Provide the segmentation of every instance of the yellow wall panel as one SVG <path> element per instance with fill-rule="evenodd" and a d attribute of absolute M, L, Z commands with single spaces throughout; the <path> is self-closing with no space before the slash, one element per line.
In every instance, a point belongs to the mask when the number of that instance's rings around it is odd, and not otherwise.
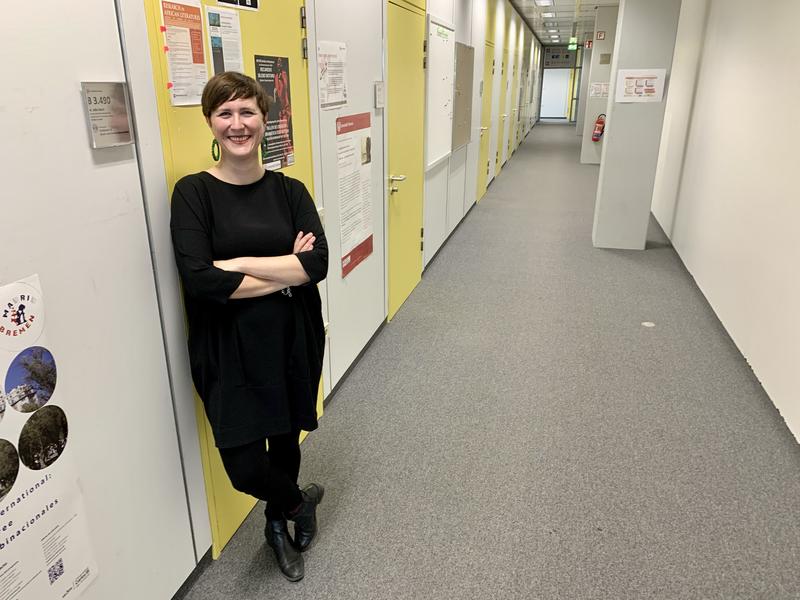
<path fill-rule="evenodd" d="M 258 11 L 240 10 L 239 15 L 242 34 L 242 49 L 245 73 L 255 77 L 254 55 L 260 55 L 288 57 L 295 159 L 295 164 L 282 169 L 285 174 L 303 181 L 313 194 L 309 100 L 307 62 L 301 55 L 303 31 L 300 27 L 300 10 L 303 0 L 262 0 Z M 185 175 L 209 168 L 213 163 L 210 151 L 212 136 L 205 122 L 200 106 L 176 107 L 172 105 L 167 87 L 168 79 L 167 63 L 164 50 L 164 34 L 159 30 L 162 23 L 160 0 L 145 0 L 148 23 L 149 37 L 165 161 L 165 174 L 170 193 L 176 181 Z M 212 555 L 216 558 L 255 504 L 254 499 L 233 489 L 224 470 L 200 401 L 196 400 L 202 459 L 205 477 L 212 535 Z M 204 13 L 203 17 L 204 41 L 209 76 L 213 75 Z M 217 2 L 205 1 L 206 5 L 218 7 Z M 322 415 L 320 394 L 318 414 Z"/>

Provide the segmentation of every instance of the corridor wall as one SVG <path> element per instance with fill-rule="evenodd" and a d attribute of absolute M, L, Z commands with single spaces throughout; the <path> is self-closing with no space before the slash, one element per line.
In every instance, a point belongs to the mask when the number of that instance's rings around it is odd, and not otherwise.
<path fill-rule="evenodd" d="M 664 177 L 654 197 L 653 211 L 686 266 L 795 437 L 800 441 L 800 319 L 797 308 L 800 304 L 799 252 L 795 225 L 800 221 L 800 204 L 797 200 L 795 130 L 779 117 L 757 118 L 768 105 L 771 115 L 793 115 L 796 97 L 800 94 L 800 80 L 785 75 L 795 71 L 800 44 L 791 27 L 800 17 L 800 4 L 782 1 L 772 5 L 769 59 L 763 58 L 763 41 L 750 34 L 752 5 L 744 0 L 710 0 L 707 23 L 702 8 L 684 5 L 681 17 L 676 68 L 669 92 L 665 130 L 669 150 L 682 147 L 682 130 L 689 131 L 683 156 L 662 152 L 660 168 L 680 173 L 679 188 L 673 189 Z M 700 56 L 696 86 L 692 71 L 698 68 L 691 52 Z M 693 96 L 690 113 L 680 104 Z M 742 123 L 743 117 L 748 123 L 732 132 L 731 123 Z M 687 54 L 680 54 L 688 46 L 694 49 Z"/>
<path fill-rule="evenodd" d="M 481 111 L 484 94 L 492 94 L 491 126 L 483 135 L 491 137 L 489 154 L 489 181 L 509 158 L 533 123 L 533 93 L 537 85 L 538 63 L 533 60 L 541 45 L 508 0 L 430 0 L 427 6 L 428 14 L 454 25 L 457 41 L 474 48 L 471 139 L 464 147 L 454 148 L 447 160 L 428 169 L 425 176 L 425 202 L 424 265 L 428 264 L 477 199 L 478 171 L 487 167 L 479 163 L 481 132 Z M 487 60 L 496 62 L 492 80 L 483 80 Z M 494 55 L 486 56 L 487 42 L 495 42 Z M 527 71 L 530 77 L 523 79 L 523 71 Z"/>
<path fill-rule="evenodd" d="M 78 9 L 71 3 L 23 4 L 15 8 L 15 17 L 36 27 L 11 27 L 0 42 L 0 50 L 9 57 L 4 72 L 7 86 L 0 118 L 8 143 L 3 145 L 2 286 L 38 273 L 42 295 L 28 307 L 27 316 L 44 319 L 45 337 L 19 337 L 15 351 L 45 343 L 54 361 L 54 388 L 45 406 L 27 414 L 5 405 L 0 438 L 10 438 L 10 428 L 59 409 L 66 419 L 58 445 L 47 444 L 46 466 L 29 461 L 9 489 L 7 469 L 3 476 L 4 545 L 0 548 L 3 598 L 80 597 L 85 600 L 170 598 L 197 563 L 179 447 L 148 230 L 141 184 L 139 154 L 146 151 L 135 138 L 130 145 L 94 148 L 81 82 L 127 82 L 120 21 L 113 2 L 85 0 Z M 47 484 L 21 490 L 22 476 L 28 484 L 32 470 L 48 479 Z M 83 548 L 78 523 L 87 525 L 89 547 Z M 57 514 L 59 500 L 72 514 Z M 1 323 L 7 332 L 10 320 L 6 314 Z M 100 105 L 109 96 L 96 95 Z M 15 435 L 11 441 L 22 449 Z"/>

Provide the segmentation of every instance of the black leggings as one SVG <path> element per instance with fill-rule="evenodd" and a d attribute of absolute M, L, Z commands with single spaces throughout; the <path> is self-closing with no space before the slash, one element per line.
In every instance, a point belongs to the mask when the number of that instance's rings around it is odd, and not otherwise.
<path fill-rule="evenodd" d="M 219 449 L 223 464 L 233 486 L 237 490 L 267 502 L 266 514 L 268 519 L 278 519 L 301 504 L 302 498 L 297 483 L 301 459 L 299 443 L 299 431 L 263 439 L 241 446 Z M 266 449 L 266 441 L 269 441 L 269 450 Z"/>

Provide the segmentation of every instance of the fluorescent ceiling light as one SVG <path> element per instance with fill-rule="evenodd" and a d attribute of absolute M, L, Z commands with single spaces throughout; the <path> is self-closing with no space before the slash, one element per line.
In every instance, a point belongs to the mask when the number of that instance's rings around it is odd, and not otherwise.
<path fill-rule="evenodd" d="M 543 14 L 542 12 L 542 17 L 547 18 L 555 18 L 555 13 L 551 12 L 544 12 Z"/>
<path fill-rule="evenodd" d="M 553 0 L 534 0 L 534 2 L 537 6 L 541 7 L 552 6 L 553 4 Z"/>
<path fill-rule="evenodd" d="M 556 29 L 551 29 L 547 31 L 549 32 L 547 33 L 558 33 L 558 30 Z"/>

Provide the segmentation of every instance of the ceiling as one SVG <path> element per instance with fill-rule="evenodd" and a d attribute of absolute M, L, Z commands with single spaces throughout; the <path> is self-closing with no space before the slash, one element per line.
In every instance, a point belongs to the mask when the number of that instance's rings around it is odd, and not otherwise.
<path fill-rule="evenodd" d="M 575 36 L 579 45 L 591 38 L 594 25 L 595 7 L 602 6 L 615 6 L 619 5 L 619 0 L 510 0 L 513 5 L 544 45 L 565 45 L 569 43 L 570 37 Z M 553 39 L 553 35 L 559 35 L 558 39 Z"/>

